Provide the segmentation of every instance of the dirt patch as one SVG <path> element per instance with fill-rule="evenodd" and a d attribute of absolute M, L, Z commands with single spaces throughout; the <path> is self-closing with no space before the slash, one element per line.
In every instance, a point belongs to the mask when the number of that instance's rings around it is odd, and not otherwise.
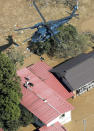
<path fill-rule="evenodd" d="M 79 9 L 78 13 L 79 11 L 79 16 L 78 25 L 77 26 L 79 30 L 83 32 L 88 31 L 94 32 L 94 21 L 93 23 L 94 19 L 94 12 L 93 14 L 94 10 L 94 0 L 88 0 L 90 1 L 86 0 L 81 0 L 83 1 L 80 0 L 79 5 Z"/>
<path fill-rule="evenodd" d="M 83 22 L 80 28 L 82 32 L 86 32 L 84 31 L 89 32 L 94 32 L 94 17 L 91 18 L 93 19 L 89 19 Z"/>
<path fill-rule="evenodd" d="M 69 123 L 65 125 L 64 125 L 68 131 L 83 131 L 84 129 L 83 119 L 84 120 L 86 120 L 86 131 L 93 131 L 94 129 L 94 89 L 91 89 L 91 90 L 85 93 L 80 96 L 79 96 L 74 99 L 70 99 L 69 101 L 74 107 L 75 108 L 72 112 L 72 121 Z"/>
<path fill-rule="evenodd" d="M 34 131 L 36 128 L 31 124 L 26 127 L 22 127 L 18 129 L 20 130 L 17 131 Z"/>

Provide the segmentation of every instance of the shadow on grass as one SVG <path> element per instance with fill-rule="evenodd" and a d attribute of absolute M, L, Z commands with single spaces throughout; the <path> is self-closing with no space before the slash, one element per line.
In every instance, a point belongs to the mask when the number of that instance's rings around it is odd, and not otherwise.
<path fill-rule="evenodd" d="M 19 46 L 15 41 L 14 43 L 12 36 L 8 36 L 8 38 L 6 39 L 8 42 L 9 43 L 2 46 L 0 46 L 0 52 L 4 51 L 5 50 L 11 46 L 13 43 L 15 46 Z"/>

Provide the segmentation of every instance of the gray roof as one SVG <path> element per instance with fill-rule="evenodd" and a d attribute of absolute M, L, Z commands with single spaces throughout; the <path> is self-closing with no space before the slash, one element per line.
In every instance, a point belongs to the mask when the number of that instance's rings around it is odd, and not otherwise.
<path fill-rule="evenodd" d="M 74 58 L 70 59 L 69 60 L 58 65 L 52 69 L 50 71 L 56 75 L 62 82 L 65 85 L 71 90 L 73 91 L 73 90 L 81 88 L 79 87 L 82 86 L 88 83 L 89 82 L 94 80 L 94 52 L 92 52 L 88 54 L 82 54 Z"/>

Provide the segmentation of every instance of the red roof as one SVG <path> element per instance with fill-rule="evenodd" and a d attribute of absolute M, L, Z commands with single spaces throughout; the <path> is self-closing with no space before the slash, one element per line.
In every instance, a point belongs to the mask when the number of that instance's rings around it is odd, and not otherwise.
<path fill-rule="evenodd" d="M 27 95 L 23 97 L 21 104 L 22 104 L 30 111 L 36 116 L 43 122 L 46 124 L 50 122 L 52 120 L 56 118 L 59 114 L 59 113 L 54 110 L 52 109 L 54 108 L 52 108 L 37 96 L 33 93 L 31 91 L 27 90 L 26 93 L 27 91 Z"/>
<path fill-rule="evenodd" d="M 41 79 L 44 80 L 49 78 L 49 74 L 48 70 L 52 69 L 50 68 L 52 67 L 48 66 L 45 62 L 41 62 L 41 61 L 37 63 L 28 67 L 27 68 L 31 71 L 37 76 Z"/>
<path fill-rule="evenodd" d="M 62 97 L 66 99 L 67 99 L 73 96 L 73 93 L 72 92 L 68 92 L 61 83 L 57 80 L 53 74 L 48 71 L 52 68 L 50 67 L 44 62 L 39 62 L 33 65 L 28 67 L 28 69 L 41 79 L 43 81 L 51 88 L 56 92 Z"/>
<path fill-rule="evenodd" d="M 57 122 L 58 123 L 56 123 L 53 125 L 49 127 L 45 126 L 44 126 L 38 130 L 41 131 L 68 131 L 66 129 Z"/>
<path fill-rule="evenodd" d="M 40 78 L 34 74 L 29 70 L 26 68 L 20 70 L 16 73 L 21 77 L 21 86 L 23 95 L 21 103 L 30 111 L 35 115 L 43 122 L 46 124 L 47 124 L 53 120 L 60 115 L 73 109 L 72 105 L 70 104 L 54 90 L 45 83 L 46 82 L 40 79 L 42 78 Z M 24 84 L 26 80 L 25 81 L 25 77 L 27 77 L 31 80 L 28 80 L 35 85 L 34 86 L 29 88 L 30 89 L 26 89 L 23 85 Z M 46 102 L 43 100 L 47 100 L 47 102 Z M 45 77 L 47 77 L 46 75 L 45 73 Z"/>
<path fill-rule="evenodd" d="M 1 129 L 0 127 L 0 131 L 3 131 L 2 127 Z"/>

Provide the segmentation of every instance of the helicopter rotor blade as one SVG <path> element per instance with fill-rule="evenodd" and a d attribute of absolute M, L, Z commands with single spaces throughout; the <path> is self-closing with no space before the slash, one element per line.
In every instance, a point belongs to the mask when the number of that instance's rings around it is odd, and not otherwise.
<path fill-rule="evenodd" d="M 40 23 L 38 23 L 33 26 L 29 27 L 22 28 L 16 29 L 13 31 L 17 31 L 29 29 L 34 29 L 40 27 L 38 26 L 43 26 L 45 24 L 42 22 Z"/>
<path fill-rule="evenodd" d="M 29 27 L 16 29 L 13 31 L 17 31 L 29 29 L 34 29 L 36 27 L 33 26 L 31 27 Z"/>
<path fill-rule="evenodd" d="M 64 12 L 68 13 L 70 15 L 72 14 L 67 11 Z"/>
<path fill-rule="evenodd" d="M 46 21 L 44 17 L 38 8 L 34 0 L 33 3 L 33 4 L 35 8 L 41 17 L 44 23 L 46 23 Z"/>
<path fill-rule="evenodd" d="M 31 38 L 30 36 L 29 38 L 28 38 L 22 42 L 24 43 L 32 39 Z"/>

